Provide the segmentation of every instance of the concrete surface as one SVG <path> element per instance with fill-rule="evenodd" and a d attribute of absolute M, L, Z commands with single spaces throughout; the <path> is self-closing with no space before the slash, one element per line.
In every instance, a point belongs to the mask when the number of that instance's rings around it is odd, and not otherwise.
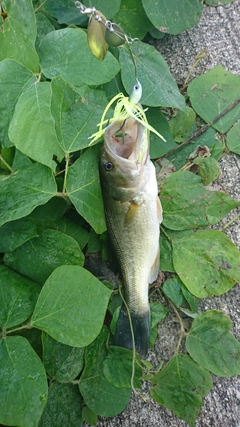
<path fill-rule="evenodd" d="M 194 60 L 196 54 L 203 49 L 208 49 L 210 53 L 209 61 L 204 60 L 195 71 L 195 75 L 200 75 L 203 66 L 211 70 L 217 63 L 234 73 L 240 75 L 240 0 L 236 1 L 228 5 L 215 8 L 205 6 L 202 17 L 198 26 L 177 36 L 168 36 L 157 42 L 157 47 L 167 61 L 174 77 L 180 85 L 183 83 Z M 204 401 L 201 412 L 194 427 L 240 427 L 240 377 L 222 378 L 213 376 L 214 387 Z M 174 416 L 171 412 L 150 399 L 147 403 L 133 395 L 131 402 L 122 414 L 111 419 L 107 418 L 100 418 L 97 427 L 186 427 L 188 424 Z M 231 291 L 220 297 L 209 298 L 202 301 L 200 307 L 202 311 L 213 309 L 220 309 L 231 318 L 233 323 L 232 332 L 240 341 L 240 292 L 239 285 L 235 285 Z M 171 320 L 171 313 L 159 326 L 159 336 L 154 350 L 149 351 L 148 359 L 156 367 L 161 359 L 166 363 L 173 353 L 177 343 L 179 326 Z M 220 160 L 221 170 L 221 176 L 218 181 L 235 199 L 240 200 L 240 157 L 229 152 Z M 233 242 L 240 247 L 240 218 L 227 228 L 226 232 Z M 219 229 L 236 215 L 240 210 L 235 208 L 219 225 Z M 147 385 L 143 384 L 143 391 L 147 391 Z"/>

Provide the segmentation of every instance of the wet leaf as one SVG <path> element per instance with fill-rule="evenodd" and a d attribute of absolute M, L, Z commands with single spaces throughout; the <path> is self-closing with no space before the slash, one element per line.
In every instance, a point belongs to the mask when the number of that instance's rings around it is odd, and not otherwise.
<path fill-rule="evenodd" d="M 108 50 L 104 61 L 100 61 L 92 55 L 87 43 L 87 36 L 84 31 L 78 28 L 64 28 L 66 29 L 57 30 L 47 34 L 40 45 L 39 52 L 42 71 L 47 78 L 52 79 L 57 76 L 71 84 L 76 86 L 91 85 L 99 85 L 107 82 L 113 78 L 119 71 L 119 66 L 118 62 Z"/>
<path fill-rule="evenodd" d="M 187 339 L 186 346 L 187 350 L 193 359 L 202 366 L 212 372 L 216 375 L 224 377 L 228 377 L 240 374 L 240 343 L 229 331 L 232 325 L 231 321 L 228 317 L 223 315 L 220 311 L 212 310 L 201 314 L 195 319 L 193 323 Z"/>
<path fill-rule="evenodd" d="M 165 0 L 159 0 L 155 1 L 143 0 L 142 2 L 147 15 L 155 27 L 159 29 L 160 31 L 165 32 L 172 34 L 178 34 L 185 30 L 196 26 L 201 16 L 202 10 L 202 2 L 199 0 L 191 0 L 191 3 L 187 0 L 181 0 L 181 2 L 177 2 L 174 0 L 169 0 L 166 3 Z"/>
<path fill-rule="evenodd" d="M 25 0 L 24 3 L 15 1 L 5 0 L 2 3 L 2 7 L 7 16 L 5 20 L 1 20 L 2 24 L 0 28 L 0 43 L 1 47 L 0 54 L 0 61 L 6 58 L 13 59 L 17 61 L 35 73 L 39 72 L 39 60 L 34 45 L 36 37 L 36 25 L 35 16 L 31 0 Z"/>
<path fill-rule="evenodd" d="M 41 361 L 25 338 L 18 336 L 13 336 L 0 340 L 0 357 L 1 373 L 0 382 L 1 394 L 0 417 L 0 422 L 5 425 L 20 426 L 37 427 L 40 418 L 47 400 L 47 380 L 45 371 Z"/>
<path fill-rule="evenodd" d="M 180 171 L 168 176 L 165 183 L 162 188 L 160 197 L 164 213 L 163 222 L 164 226 L 173 230 L 183 230 L 211 225 L 215 224 L 223 218 L 230 211 L 239 205 L 239 202 L 235 201 L 229 196 L 222 192 L 218 192 L 208 191 L 204 186 L 200 177 L 187 171 Z"/>
<path fill-rule="evenodd" d="M 38 162 L 48 166 L 55 171 L 56 163 L 53 159 L 55 155 L 60 162 L 64 156 L 64 152 L 60 146 L 57 139 L 53 120 L 50 109 L 51 95 L 51 87 L 49 82 L 42 82 L 33 86 L 21 95 L 17 103 L 11 124 L 9 130 L 9 137 L 11 141 L 20 151 Z M 25 114 L 27 110 L 29 114 Z"/>
<path fill-rule="evenodd" d="M 239 122 L 234 125 L 233 126 L 229 132 L 228 131 L 226 142 L 228 149 L 233 152 L 240 155 L 240 122 Z"/>
<path fill-rule="evenodd" d="M 99 146 L 94 146 L 86 151 L 69 169 L 69 172 L 67 182 L 67 189 L 69 197 L 71 201 L 79 213 L 93 228 L 96 232 L 100 234 L 104 232 L 106 228 L 103 204 L 101 192 L 98 167 L 99 157 Z"/>
<path fill-rule="evenodd" d="M 168 309 L 165 306 L 158 302 L 151 302 L 150 304 L 151 322 L 151 328 L 153 328 L 155 326 L 166 317 L 168 313 Z"/>
<path fill-rule="evenodd" d="M 24 244 L 12 252 L 6 253 L 4 259 L 5 264 L 42 285 L 54 270 L 62 265 L 74 265 L 83 266 L 84 260 L 84 256 L 76 241 L 69 236 L 55 230 L 44 230 L 39 232 L 39 237 L 34 238 Z"/>
<path fill-rule="evenodd" d="M 5 146 L 12 145 L 9 139 L 8 134 L 8 129 L 13 115 L 14 109 L 18 99 L 22 92 L 26 91 L 32 85 L 36 82 L 36 78 L 29 69 L 20 64 L 20 63 L 10 59 L 6 59 L 0 62 L 0 94 L 1 92 L 0 101 L 0 135 L 1 145 Z M 8 102 L 5 102 L 7 98 Z"/>
<path fill-rule="evenodd" d="M 0 324 L 2 328 L 10 328 L 24 322 L 33 313 L 40 289 L 38 284 L 24 277 L 3 265 L 0 265 L 0 292 L 1 296 L 0 311 Z"/>
<path fill-rule="evenodd" d="M 42 359 L 46 370 L 49 376 L 57 381 L 61 383 L 65 383 L 73 381 L 79 374 L 83 368 L 84 362 L 84 349 L 80 348 L 72 347 L 61 343 L 52 338 L 52 337 L 44 332 L 42 333 L 43 355 Z"/>
<path fill-rule="evenodd" d="M 82 408 L 83 404 L 81 395 L 80 394 L 77 385 L 67 384 L 62 384 L 55 382 L 50 384 L 48 394 L 48 398 L 47 403 L 42 416 L 39 423 L 38 427 L 46 427 L 50 426 L 65 427 L 82 427 Z"/>
<path fill-rule="evenodd" d="M 32 325 L 46 332 L 56 340 L 64 344 L 76 347 L 84 347 L 90 344 L 94 340 L 101 330 L 110 296 L 112 292 L 90 273 L 86 270 L 79 266 L 69 266 L 63 265 L 55 270 L 46 281 L 40 293 L 32 319 Z"/>
<path fill-rule="evenodd" d="M 240 268 L 240 254 L 237 248 L 225 234 L 219 231 L 213 230 L 196 231 L 192 236 L 178 240 L 172 241 L 173 249 L 173 261 L 174 267 L 181 280 L 192 294 L 199 298 L 203 298 L 212 295 L 220 295 L 229 290 L 239 280 Z"/>
<path fill-rule="evenodd" d="M 196 363 L 188 356 L 179 354 L 181 355 L 175 355 L 160 372 L 153 377 L 152 382 L 154 385 L 151 389 L 150 394 L 159 404 L 171 410 L 174 414 L 187 422 L 192 427 L 194 427 L 196 419 L 200 411 L 202 404 L 202 397 L 206 397 L 212 386 L 212 381 L 210 373 Z"/>
<path fill-rule="evenodd" d="M 99 90 L 90 89 L 90 88 L 77 92 L 67 83 L 59 78 L 54 78 L 51 84 L 52 92 L 51 112 L 55 122 L 56 131 L 59 143 L 64 151 L 70 153 L 89 146 L 89 137 L 96 132 L 97 126 L 101 119 L 104 110 L 107 104 L 107 100 L 104 92 Z"/>
<path fill-rule="evenodd" d="M 132 53 L 135 58 L 138 72 L 138 78 L 142 85 L 143 92 L 141 102 L 144 105 L 156 107 L 159 106 L 170 106 L 185 110 L 185 102 L 184 98 L 180 93 L 175 81 L 171 75 L 167 64 L 163 57 L 154 47 L 140 42 L 134 42 L 131 46 Z M 129 94 L 134 84 L 134 78 L 135 70 L 132 58 L 126 46 L 123 46 L 120 51 L 119 60 L 122 68 L 121 69 L 122 80 L 127 93 Z"/>
<path fill-rule="evenodd" d="M 34 222 L 27 218 L 23 218 L 18 220 L 17 220 L 6 223 L 0 227 L 0 252 L 4 253 L 5 252 L 10 252 L 17 248 L 27 241 L 34 237 L 38 236 L 36 225 Z"/>
<path fill-rule="evenodd" d="M 199 76 L 192 81 L 188 87 L 188 93 L 192 106 L 199 116 L 208 123 L 209 123 L 219 114 L 233 102 L 240 97 L 240 77 L 231 73 L 223 68 L 219 64 L 206 73 Z M 228 131 L 231 126 L 240 118 L 240 103 L 239 103 L 215 123 L 212 126 L 220 132 L 224 133 Z"/>
<path fill-rule="evenodd" d="M 85 354 L 85 368 L 81 377 L 79 388 L 86 404 L 94 412 L 102 416 L 111 417 L 121 413 L 130 401 L 131 393 L 131 388 L 118 388 L 108 382 L 103 374 L 103 362 L 107 355 L 106 342 L 108 336 L 108 332 L 106 328 L 103 329 L 95 341 L 91 345 L 87 347 Z"/>
<path fill-rule="evenodd" d="M 33 211 L 35 207 L 44 204 L 54 196 L 56 192 L 56 184 L 51 170 L 45 166 L 35 163 L 15 173 L 0 182 L 0 225 L 26 216 Z"/>

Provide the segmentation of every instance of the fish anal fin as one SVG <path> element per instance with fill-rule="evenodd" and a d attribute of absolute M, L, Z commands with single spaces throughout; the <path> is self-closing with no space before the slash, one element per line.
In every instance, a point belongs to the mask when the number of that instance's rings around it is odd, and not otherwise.
<path fill-rule="evenodd" d="M 157 217 L 160 224 L 162 221 L 162 206 L 159 198 L 157 195 L 156 201 L 157 213 Z"/>
<path fill-rule="evenodd" d="M 131 223 L 131 222 L 134 218 L 138 211 L 138 210 L 141 206 L 141 204 L 139 204 L 132 202 L 129 207 L 125 220 L 125 224 L 127 224 L 127 225 Z"/>
<path fill-rule="evenodd" d="M 154 282 L 157 279 L 159 271 L 160 265 L 160 248 L 158 248 L 157 254 L 153 264 L 150 270 L 149 278 L 149 282 L 150 284 Z"/>

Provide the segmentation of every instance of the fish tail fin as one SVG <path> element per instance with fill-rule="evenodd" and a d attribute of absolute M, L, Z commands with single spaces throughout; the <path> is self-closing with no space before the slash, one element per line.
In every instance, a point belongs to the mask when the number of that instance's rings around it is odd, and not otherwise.
<path fill-rule="evenodd" d="M 144 357 L 147 356 L 150 333 L 150 314 L 148 310 L 145 314 L 131 314 L 131 318 L 134 336 L 135 346 L 140 355 Z M 129 319 L 127 312 L 122 308 L 119 316 L 116 328 L 115 340 L 114 345 L 124 347 L 129 349 L 133 349 L 132 334 Z"/>

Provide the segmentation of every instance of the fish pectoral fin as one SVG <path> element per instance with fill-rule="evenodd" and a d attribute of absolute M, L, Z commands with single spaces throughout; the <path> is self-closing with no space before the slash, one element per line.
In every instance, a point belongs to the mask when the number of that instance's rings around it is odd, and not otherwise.
<path fill-rule="evenodd" d="M 125 219 L 125 224 L 127 225 L 131 223 L 131 222 L 134 218 L 138 210 L 141 206 L 141 204 L 136 204 L 138 203 L 131 202 L 126 216 Z"/>
<path fill-rule="evenodd" d="M 157 217 L 160 224 L 162 221 L 162 206 L 159 198 L 157 195 L 156 201 L 157 213 Z"/>
<path fill-rule="evenodd" d="M 149 278 L 149 282 L 150 284 L 154 282 L 157 279 L 159 271 L 160 265 L 160 248 L 158 248 L 157 254 L 153 264 L 150 270 Z"/>

